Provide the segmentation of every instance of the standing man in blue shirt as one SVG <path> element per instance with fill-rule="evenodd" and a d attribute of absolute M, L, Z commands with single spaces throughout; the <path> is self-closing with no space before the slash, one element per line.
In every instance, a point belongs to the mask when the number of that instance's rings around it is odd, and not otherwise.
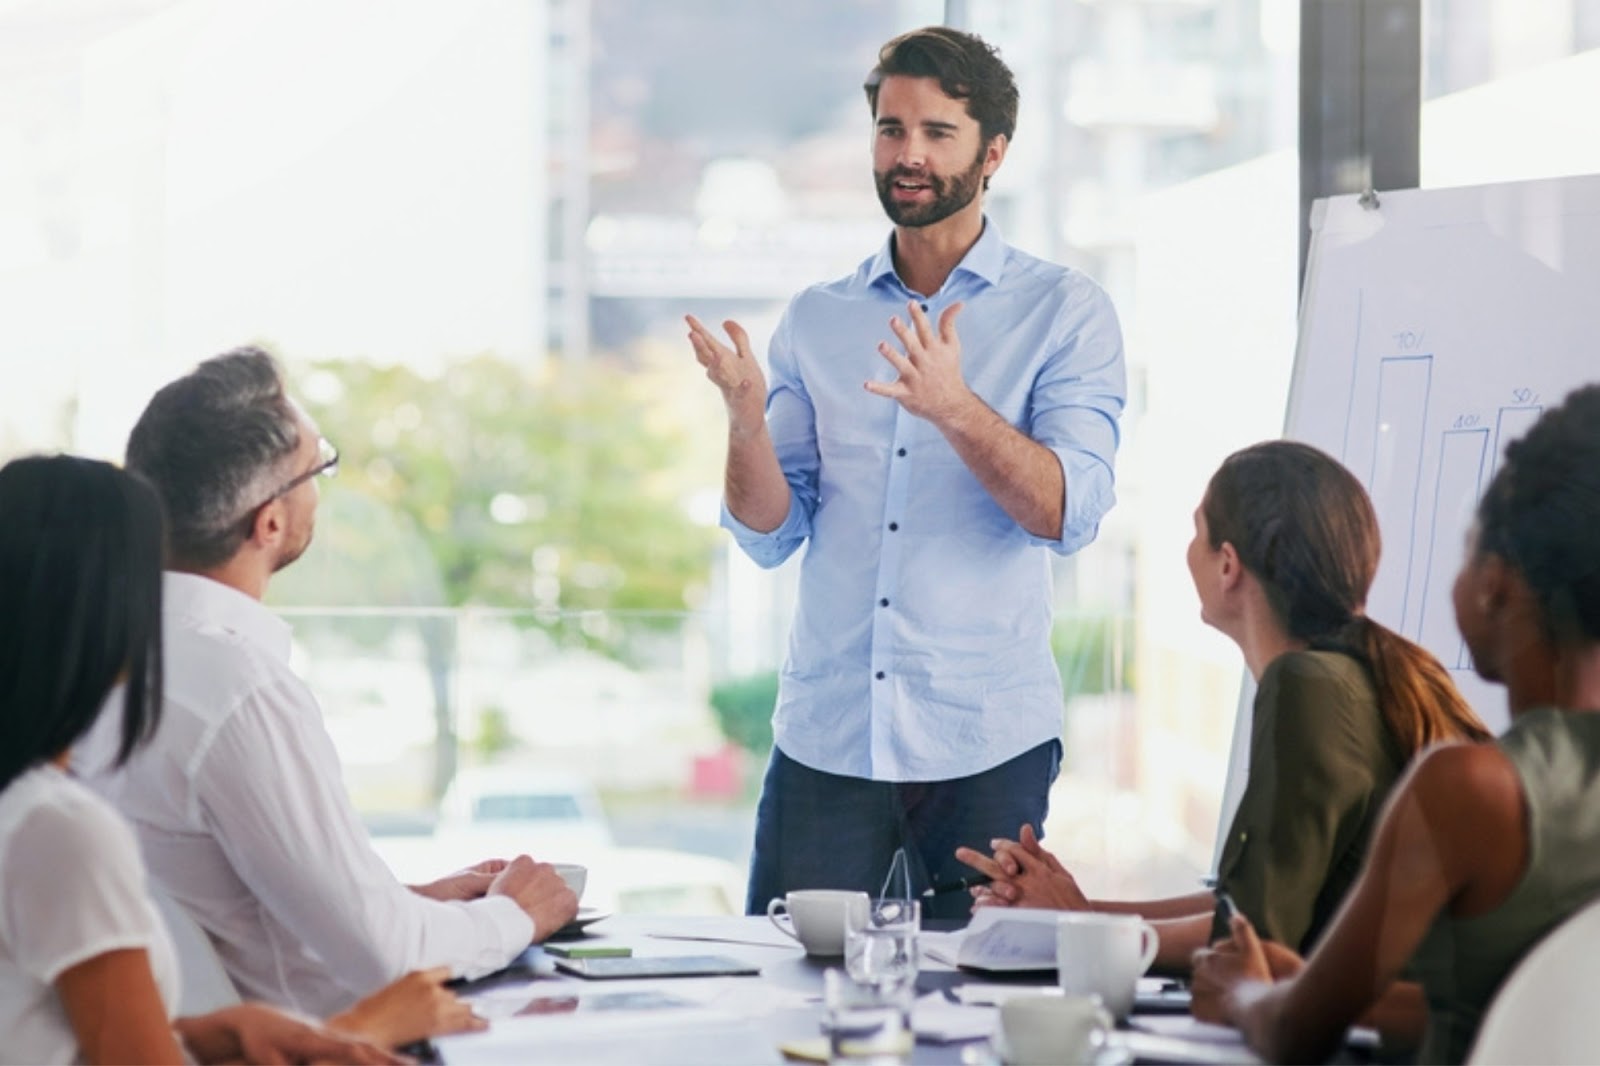
<path fill-rule="evenodd" d="M 1086 277 L 1008 247 L 982 212 L 982 192 L 1004 159 L 1015 128 L 1018 94 L 1011 72 L 988 44 L 957 30 L 931 26 L 885 44 L 864 87 L 874 120 L 873 166 L 878 195 L 895 228 L 883 248 L 848 277 L 807 289 L 792 300 L 770 343 L 768 385 L 741 326 L 726 321 L 727 343 L 690 316 L 690 340 L 699 361 L 723 394 L 730 420 L 723 523 L 755 562 L 772 568 L 810 539 L 774 720 L 775 746 L 760 799 L 747 907 L 753 914 L 790 889 L 830 887 L 879 891 L 896 848 L 906 846 L 915 890 L 963 876 L 953 850 L 1042 824 L 1060 760 L 1062 689 L 1049 642 L 1053 614 L 1048 553 L 1069 554 L 1090 543 L 1113 500 L 1113 464 L 1126 386 L 1119 326 L 1106 294 Z M 963 917 L 971 905 L 966 892 L 936 896 L 930 913 Z"/>

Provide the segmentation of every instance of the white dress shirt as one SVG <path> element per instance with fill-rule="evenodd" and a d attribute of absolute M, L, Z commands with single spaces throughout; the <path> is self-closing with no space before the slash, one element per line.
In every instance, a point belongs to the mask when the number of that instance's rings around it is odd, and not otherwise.
<path fill-rule="evenodd" d="M 172 943 L 145 890 L 145 873 L 134 836 L 124 821 L 100 799 L 53 765 L 42 765 L 26 772 L 0 792 L 0 991 L 0 1063 L 80 1062 L 78 1041 L 54 983 L 65 971 L 97 957 L 117 950 L 144 949 L 169 1019 L 179 999 L 178 968 Z"/>
<path fill-rule="evenodd" d="M 326 1016 L 413 969 L 446 965 L 468 978 L 499 969 L 532 941 L 533 923 L 513 901 L 497 896 L 466 902 L 440 902 L 418 895 L 399 882 L 375 852 L 344 788 L 340 764 L 313 695 L 289 669 L 290 627 L 259 602 L 210 578 L 168 572 L 164 582 L 165 697 L 162 722 L 154 740 L 119 771 L 107 771 L 120 734 L 120 691 L 76 753 L 75 766 L 135 826 L 152 878 L 209 933 L 240 995 Z"/>

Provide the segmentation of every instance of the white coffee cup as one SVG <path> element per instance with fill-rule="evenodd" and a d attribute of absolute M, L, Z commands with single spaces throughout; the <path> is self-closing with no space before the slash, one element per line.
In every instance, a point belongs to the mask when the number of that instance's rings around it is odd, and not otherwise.
<path fill-rule="evenodd" d="M 1091 1063 L 1099 1053 L 1114 1025 L 1114 1020 L 1097 997 L 1034 993 L 1005 998 L 1000 1007 L 999 1054 L 1007 1066 L 1057 1066 Z"/>
<path fill-rule="evenodd" d="M 556 872 L 581 901 L 586 886 L 587 868 L 584 864 L 556 862 L 552 864 Z"/>
<path fill-rule="evenodd" d="M 770 901 L 767 913 L 774 926 L 801 944 L 808 955 L 826 957 L 843 956 L 848 930 L 860 930 L 866 923 L 870 901 L 867 893 L 856 891 L 815 889 L 791 891 L 784 896 Z M 785 924 L 779 911 L 785 912 L 789 922 Z"/>
<path fill-rule="evenodd" d="M 1056 953 L 1059 985 L 1066 996 L 1099 996 L 1107 1009 L 1117 1018 L 1126 1017 L 1132 1009 L 1137 980 L 1153 962 L 1159 943 L 1159 935 L 1152 925 L 1136 915 L 1075 912 L 1059 916 L 1057 924 Z"/>

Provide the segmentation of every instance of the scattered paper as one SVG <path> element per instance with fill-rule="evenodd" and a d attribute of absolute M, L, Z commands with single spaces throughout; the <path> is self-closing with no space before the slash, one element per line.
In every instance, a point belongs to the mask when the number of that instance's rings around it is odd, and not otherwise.
<path fill-rule="evenodd" d="M 1247 1047 L 1238 1029 L 1199 1021 L 1188 1015 L 1136 1016 L 1130 1021 L 1131 1029 L 1113 1034 L 1113 1043 L 1124 1048 L 1137 1059 L 1197 1066 L 1220 1066 L 1238 1063 L 1255 1064 L 1263 1061 Z"/>
<path fill-rule="evenodd" d="M 1054 985 L 994 984 L 972 982 L 956 986 L 951 992 L 963 1003 L 968 1005 L 997 1007 L 1012 998 L 1020 996 L 1061 995 L 1059 987 Z"/>
<path fill-rule="evenodd" d="M 1233 1027 L 1200 1021 L 1189 1015 L 1152 1015 L 1133 1017 L 1129 1024 L 1133 1029 L 1165 1036 L 1206 1043 L 1244 1046 L 1243 1036 Z"/>
<path fill-rule="evenodd" d="M 955 966 L 996 971 L 1054 970 L 1056 966 L 1056 928 L 1061 912 L 1045 909 L 984 907 L 977 909 L 964 934 L 923 934 L 924 952 L 932 958 Z"/>
<path fill-rule="evenodd" d="M 643 1048 L 649 1048 L 648 1061 L 668 1065 L 700 1066 L 777 1064 L 782 1061 L 769 1035 L 754 1023 L 703 1009 L 682 1009 L 621 1017 L 595 1014 L 585 1018 L 580 1014 L 561 1019 L 522 1017 L 495 1020 L 487 1032 L 435 1038 L 442 1059 L 454 1066 L 496 1066 L 509 1062 L 581 1062 L 588 1066 L 637 1066 Z"/>
<path fill-rule="evenodd" d="M 663 919 L 659 927 L 644 929 L 645 935 L 661 939 L 734 943 L 757 946 L 801 950 L 799 943 L 778 931 L 765 917 L 674 917 Z"/>
<path fill-rule="evenodd" d="M 962 1042 L 988 1038 L 997 1030 L 998 1012 L 993 1006 L 980 1006 L 953 1002 L 941 991 L 923 995 L 914 1002 L 912 1013 L 912 1030 L 919 1039 L 938 1044 Z"/>

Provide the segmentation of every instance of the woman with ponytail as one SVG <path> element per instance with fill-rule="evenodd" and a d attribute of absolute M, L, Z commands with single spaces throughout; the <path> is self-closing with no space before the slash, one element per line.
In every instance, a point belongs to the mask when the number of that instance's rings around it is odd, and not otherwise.
<path fill-rule="evenodd" d="M 1467 1060 L 1487 1005 L 1531 947 L 1600 894 L 1600 588 L 1600 384 L 1576 390 L 1510 446 L 1483 497 L 1453 594 L 1456 621 L 1479 676 L 1504 687 L 1512 724 L 1495 742 L 1434 748 L 1417 759 L 1393 791 L 1360 874 L 1314 952 L 1302 962 L 1265 949 L 1250 919 L 1232 918 L 1228 938 L 1196 954 L 1193 1013 L 1205 1020 L 1233 1023 L 1266 1061 L 1321 1062 L 1338 1049 L 1349 1024 L 1376 1006 L 1398 1020 L 1404 989 L 1419 991 L 1409 1015 L 1426 1026 L 1416 1062 L 1451 1063 Z M 1395 980 L 1403 971 L 1419 984 Z"/>
<path fill-rule="evenodd" d="M 1444 668 L 1423 649 L 1365 616 L 1365 601 L 1376 572 L 1381 544 L 1375 514 L 1361 484 L 1333 458 L 1305 444 L 1274 440 L 1236 452 L 1216 471 L 1194 516 L 1195 534 L 1186 555 L 1205 621 L 1237 643 L 1258 689 L 1253 706 L 1249 779 L 1222 849 L 1218 882 L 1264 937 L 1303 954 L 1315 944 L 1354 881 L 1386 798 L 1408 762 L 1426 746 L 1440 742 L 1488 739 L 1489 732 L 1459 695 Z M 1181 970 L 1213 934 L 1214 897 L 1208 892 L 1146 902 L 1089 900 L 1059 860 L 1041 847 L 1033 827 L 1023 826 L 1018 841 L 996 841 L 992 856 L 961 848 L 956 855 L 993 880 L 974 892 L 977 904 L 1136 913 L 1154 922 L 1161 936 L 1158 966 Z"/>

